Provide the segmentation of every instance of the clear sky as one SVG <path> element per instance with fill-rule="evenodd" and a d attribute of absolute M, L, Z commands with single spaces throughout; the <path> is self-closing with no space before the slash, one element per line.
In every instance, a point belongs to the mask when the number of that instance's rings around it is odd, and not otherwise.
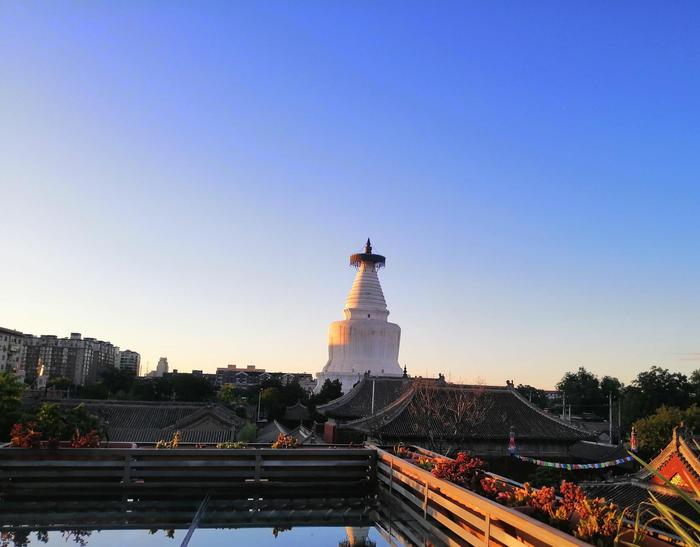
<path fill-rule="evenodd" d="M 700 366 L 700 9 L 698 2 L 637 2 L 624 2 L 66 2 L 0 1 L 0 326 L 66 337 L 72 330 L 139 351 L 152 370 L 162 354 L 179 370 L 251 363 L 273 370 L 317 372 L 326 363 L 328 323 L 339 318 L 354 275 L 346 260 L 369 237 L 388 261 L 381 277 L 392 320 L 403 328 L 400 361 L 413 374 L 446 373 L 450 378 L 503 384 L 507 378 L 548 388 L 577 365 L 627 381 L 653 363 L 686 373 Z"/>

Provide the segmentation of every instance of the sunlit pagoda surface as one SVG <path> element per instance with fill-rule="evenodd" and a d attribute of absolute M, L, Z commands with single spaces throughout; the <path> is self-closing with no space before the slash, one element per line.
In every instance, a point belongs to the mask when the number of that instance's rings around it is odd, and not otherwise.
<path fill-rule="evenodd" d="M 346 394 L 365 372 L 375 376 L 402 376 L 402 370 L 398 361 L 401 330 L 397 324 L 388 321 L 389 312 L 377 272 L 385 266 L 386 260 L 384 256 L 374 253 L 369 238 L 365 246 L 364 252 L 351 255 L 350 264 L 358 269 L 343 310 L 344 320 L 335 321 L 329 326 L 328 361 L 318 376 L 317 389 L 321 388 L 325 380 L 339 380 Z"/>

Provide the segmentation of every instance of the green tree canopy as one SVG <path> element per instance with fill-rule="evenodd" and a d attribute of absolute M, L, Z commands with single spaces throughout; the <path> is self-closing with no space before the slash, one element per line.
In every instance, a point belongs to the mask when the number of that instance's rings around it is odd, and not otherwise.
<path fill-rule="evenodd" d="M 342 388 L 342 384 L 339 379 L 334 380 L 326 379 L 322 385 L 318 393 L 313 398 L 313 402 L 315 406 L 324 404 L 338 398 L 343 395 Z"/>
<path fill-rule="evenodd" d="M 566 400 L 566 406 L 571 405 L 573 413 L 579 414 L 582 412 L 592 412 L 600 414 L 606 413 L 603 407 L 607 404 L 607 397 L 602 392 L 600 382 L 596 375 L 588 371 L 584 367 L 580 367 L 576 372 L 567 372 L 556 387 L 565 394 Z"/>
<path fill-rule="evenodd" d="M 629 424 L 640 418 L 646 417 L 654 413 L 656 409 L 664 405 L 671 407 L 686 408 L 690 405 L 692 397 L 692 385 L 684 374 L 676 372 L 671 372 L 667 369 L 656 366 L 652 366 L 649 370 L 640 372 L 630 385 L 623 390 L 623 414 L 624 422 Z"/>
<path fill-rule="evenodd" d="M 308 392 L 301 387 L 297 379 L 292 381 L 283 386 L 283 392 L 286 406 L 291 406 L 300 401 L 305 404 L 308 400 L 309 396 Z"/>
<path fill-rule="evenodd" d="M 255 442 L 257 435 L 257 430 L 255 424 L 249 422 L 245 425 L 242 428 L 238 434 L 237 440 L 243 442 Z"/>
<path fill-rule="evenodd" d="M 22 394 L 25 388 L 25 384 L 19 380 L 15 374 L 10 372 L 0 372 L 0 440 L 8 440 L 11 426 L 18 420 Z"/>
<path fill-rule="evenodd" d="M 169 375 L 169 379 L 172 387 L 173 399 L 183 401 L 201 402 L 211 400 L 214 395 L 214 389 L 208 379 L 202 376 L 184 373 Z"/>
<path fill-rule="evenodd" d="M 280 419 L 284 414 L 286 407 L 284 396 L 278 387 L 268 387 L 263 390 L 260 396 L 260 403 L 262 408 L 263 408 L 268 419 Z"/>
<path fill-rule="evenodd" d="M 234 407 L 243 404 L 243 396 L 242 391 L 238 390 L 234 384 L 226 384 L 222 386 L 217 394 L 217 399 L 222 403 L 228 406 Z"/>
<path fill-rule="evenodd" d="M 677 407 L 660 406 L 653 415 L 639 419 L 633 424 L 636 430 L 640 454 L 644 458 L 653 458 L 668 444 L 672 437 L 673 428 L 682 424 L 692 432 L 700 430 L 700 407 L 694 405 L 684 410 Z"/>

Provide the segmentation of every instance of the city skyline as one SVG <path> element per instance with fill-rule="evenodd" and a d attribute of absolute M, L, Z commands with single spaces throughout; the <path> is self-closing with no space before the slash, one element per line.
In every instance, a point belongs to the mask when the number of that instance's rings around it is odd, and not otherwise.
<path fill-rule="evenodd" d="M 551 4 L 506 7 L 452 4 L 439 11 L 407 2 L 400 12 L 389 6 L 326 6 L 320 11 L 290 4 L 230 6 L 216 3 L 205 13 L 185 4 L 155 5 L 48 6 L 28 2 L 4 5 L 0 19 L 0 198 L 0 231 L 6 236 L 0 278 L 0 326 L 38 335 L 78 332 L 139 352 L 144 373 L 166 355 L 172 369 L 212 371 L 229 363 L 282 371 L 317 372 L 327 363 L 327 325 L 342 318 L 342 307 L 354 277 L 346 258 L 369 238 L 388 262 L 380 277 L 392 321 L 402 326 L 399 363 L 411 373 L 503 385 L 507 379 L 548 389 L 577 366 L 628 381 L 652 364 L 687 374 L 700 367 L 699 211 L 700 77 L 691 67 L 700 56 L 700 38 L 694 30 L 700 7 L 658 10 L 650 3 L 576 7 Z"/>

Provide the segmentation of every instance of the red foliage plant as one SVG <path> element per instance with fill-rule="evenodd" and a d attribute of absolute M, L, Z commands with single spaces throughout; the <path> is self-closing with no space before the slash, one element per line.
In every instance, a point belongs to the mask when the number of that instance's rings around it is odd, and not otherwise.
<path fill-rule="evenodd" d="M 479 458 L 470 456 L 467 452 L 459 452 L 455 458 L 451 460 L 444 458 L 437 460 L 431 473 L 436 477 L 464 486 L 474 486 L 474 482 L 480 479 L 486 467 L 486 463 Z"/>
<path fill-rule="evenodd" d="M 612 541 L 617 531 L 617 526 L 621 512 L 614 504 L 608 503 L 603 498 L 588 498 L 579 486 L 563 480 L 559 489 L 560 497 L 557 498 L 555 489 L 550 487 L 534 489 L 527 483 L 520 487 L 513 487 L 491 477 L 484 477 L 480 482 L 482 490 L 486 495 L 505 505 L 512 506 L 529 506 L 535 510 L 535 517 L 548 523 L 571 532 L 577 537 L 586 541 L 607 545 Z"/>
<path fill-rule="evenodd" d="M 279 433 L 278 437 L 274 443 L 270 446 L 275 449 L 284 448 L 293 448 L 297 447 L 298 443 L 297 439 L 291 435 L 286 435 L 283 433 Z"/>
<path fill-rule="evenodd" d="M 28 422 L 27 424 L 15 423 L 12 427 L 10 435 L 10 443 L 12 447 L 29 448 L 39 448 L 41 443 L 42 433 L 36 430 L 37 426 L 36 422 Z"/>
<path fill-rule="evenodd" d="M 98 433 L 94 430 L 82 435 L 77 429 L 73 435 L 70 442 L 70 448 L 98 448 L 100 443 L 100 437 Z"/>

